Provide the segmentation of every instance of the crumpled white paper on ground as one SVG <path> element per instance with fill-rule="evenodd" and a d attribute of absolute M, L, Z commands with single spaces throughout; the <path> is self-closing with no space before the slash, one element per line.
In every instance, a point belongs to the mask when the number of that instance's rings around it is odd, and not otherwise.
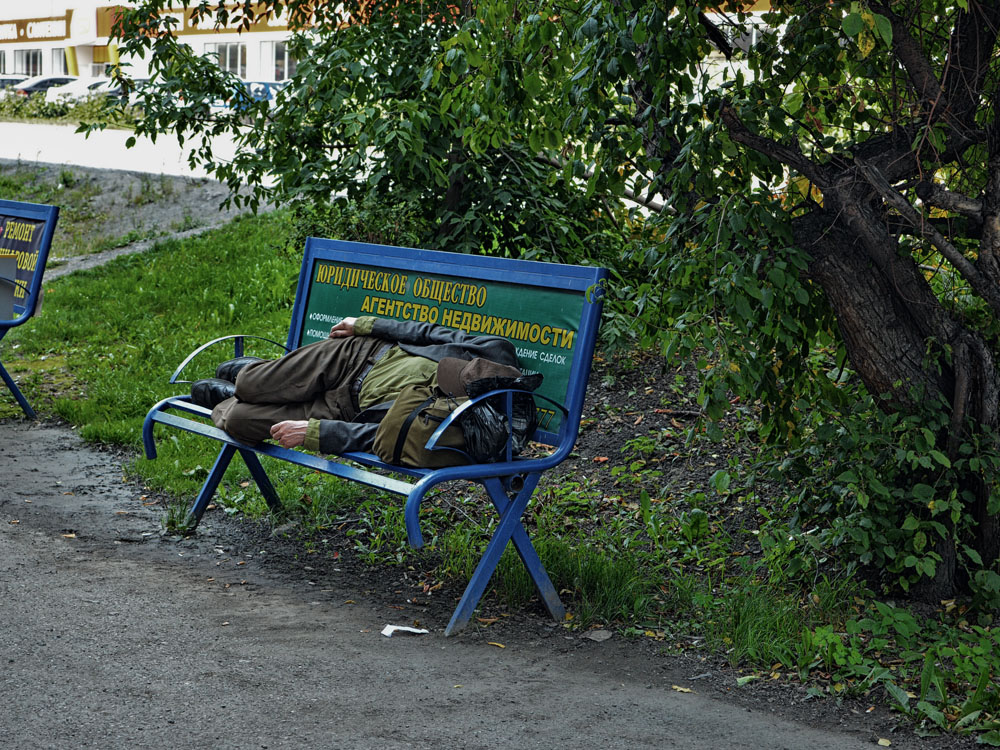
<path fill-rule="evenodd" d="M 423 629 L 406 626 L 394 625 L 386 625 L 381 632 L 382 636 L 391 637 L 395 633 L 413 634 L 416 635 L 429 633 L 428 629 Z"/>

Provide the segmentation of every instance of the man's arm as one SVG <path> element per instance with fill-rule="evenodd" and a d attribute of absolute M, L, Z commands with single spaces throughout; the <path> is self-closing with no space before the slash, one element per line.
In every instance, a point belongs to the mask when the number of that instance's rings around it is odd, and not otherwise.
<path fill-rule="evenodd" d="M 347 317 L 331 328 L 328 338 L 343 338 L 352 336 L 356 334 L 356 330 L 357 318 L 353 317 Z M 357 330 L 357 335 L 363 335 L 363 332 Z"/>
<path fill-rule="evenodd" d="M 285 448 L 294 448 L 300 446 L 325 454 L 339 454 L 347 452 L 360 451 L 370 452 L 378 424 L 348 422 L 337 420 L 287 420 L 271 426 L 271 436 Z"/>
<path fill-rule="evenodd" d="M 371 327 L 371 335 L 397 343 L 406 351 L 436 360 L 447 356 L 468 359 L 480 357 L 503 364 L 520 367 L 515 346 L 506 338 L 490 335 L 476 335 L 434 324 L 378 318 L 374 318 Z"/>
<path fill-rule="evenodd" d="M 458 330 L 431 323 L 362 316 L 358 318 L 345 318 L 331 329 L 329 338 L 341 338 L 356 335 L 369 335 L 398 344 L 408 353 L 420 355 L 437 361 L 444 357 L 456 357 L 464 359 L 479 357 L 510 366 L 520 367 L 514 345 L 506 338 L 490 335 L 474 335 Z"/>

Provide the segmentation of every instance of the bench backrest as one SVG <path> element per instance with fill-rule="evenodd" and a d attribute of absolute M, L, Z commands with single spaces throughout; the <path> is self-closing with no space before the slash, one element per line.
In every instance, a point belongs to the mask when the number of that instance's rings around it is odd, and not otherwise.
<path fill-rule="evenodd" d="M 570 416 L 566 419 L 543 398 L 536 399 L 540 424 L 534 440 L 557 446 L 565 436 L 576 437 L 599 324 L 605 269 L 311 238 L 306 243 L 287 346 L 294 348 L 326 338 L 331 327 L 345 317 L 361 315 L 431 322 L 477 334 L 499 335 L 513 341 L 525 372 L 541 372 L 545 378 L 537 393 L 566 406 Z"/>
<path fill-rule="evenodd" d="M 42 278 L 59 211 L 58 207 L 38 204 L 0 200 L 0 299 L 7 304 L 0 307 L 0 328 L 8 328 L 21 323 L 34 314 L 40 299 Z"/>

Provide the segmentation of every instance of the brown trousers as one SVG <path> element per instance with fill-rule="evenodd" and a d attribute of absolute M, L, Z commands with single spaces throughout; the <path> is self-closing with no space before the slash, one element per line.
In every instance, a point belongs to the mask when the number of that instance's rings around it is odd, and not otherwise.
<path fill-rule="evenodd" d="M 354 336 L 345 338 L 327 339 L 299 348 L 278 359 L 252 364 L 241 370 L 236 380 L 236 395 L 218 404 L 212 412 L 212 421 L 239 441 L 252 445 L 269 438 L 271 426 L 285 420 L 329 419 L 351 421 L 359 411 L 354 385 L 373 362 L 374 356 L 386 342 L 378 338 L 367 336 Z"/>

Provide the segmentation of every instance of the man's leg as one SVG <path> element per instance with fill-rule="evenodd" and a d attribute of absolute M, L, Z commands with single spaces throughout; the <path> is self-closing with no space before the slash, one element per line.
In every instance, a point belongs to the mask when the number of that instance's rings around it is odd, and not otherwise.
<path fill-rule="evenodd" d="M 237 376 L 236 396 L 221 402 L 212 411 L 212 421 L 220 428 L 242 442 L 252 445 L 269 438 L 271 426 L 285 420 L 330 419 L 350 421 L 357 415 L 357 406 L 350 387 L 370 365 L 373 357 L 386 343 L 380 339 L 369 337 L 355 337 L 342 339 L 329 339 L 297 349 L 279 359 L 247 365 Z"/>
<path fill-rule="evenodd" d="M 241 401 L 234 397 L 221 402 L 213 409 L 212 419 L 216 426 L 222 429 L 241 442 L 252 446 L 270 437 L 270 426 L 286 420 L 304 420 L 310 418 L 311 404 L 254 404 Z"/>
<path fill-rule="evenodd" d="M 297 349 L 278 359 L 248 365 L 240 371 L 236 381 L 236 397 L 242 401 L 258 404 L 287 404 L 313 402 L 320 394 L 349 386 L 366 367 L 368 358 L 386 342 L 377 338 L 362 336 L 323 340 Z M 339 415 L 330 418 L 351 418 Z"/>

